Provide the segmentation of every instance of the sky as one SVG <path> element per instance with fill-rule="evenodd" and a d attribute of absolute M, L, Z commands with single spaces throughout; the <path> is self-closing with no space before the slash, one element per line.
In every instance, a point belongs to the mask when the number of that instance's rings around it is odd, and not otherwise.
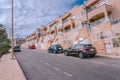
<path fill-rule="evenodd" d="M 45 25 L 56 18 L 58 16 L 63 14 L 76 5 L 79 5 L 83 3 L 83 0 L 14 0 L 14 36 L 17 37 L 24 37 L 28 35 L 32 32 L 37 28 L 43 25 Z M 6 28 L 9 35 L 10 37 L 11 29 L 11 0 L 0 0 L 0 23 L 4 25 L 5 25 Z"/>

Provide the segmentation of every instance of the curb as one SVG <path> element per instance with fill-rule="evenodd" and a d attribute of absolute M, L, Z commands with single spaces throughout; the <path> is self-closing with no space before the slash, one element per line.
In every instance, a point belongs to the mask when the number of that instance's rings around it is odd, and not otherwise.
<path fill-rule="evenodd" d="M 28 79 L 20 63 L 15 54 L 14 55 L 16 60 L 23 74 L 24 78 L 24 80 L 28 80 Z"/>
<path fill-rule="evenodd" d="M 120 56 L 114 55 L 109 55 L 101 54 L 97 54 L 97 56 L 99 56 L 109 58 L 120 59 Z"/>

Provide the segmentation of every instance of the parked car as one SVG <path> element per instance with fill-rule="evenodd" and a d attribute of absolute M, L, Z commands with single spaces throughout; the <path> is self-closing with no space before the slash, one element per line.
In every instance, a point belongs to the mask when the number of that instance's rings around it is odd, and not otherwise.
<path fill-rule="evenodd" d="M 30 49 L 36 49 L 36 46 L 35 45 L 31 45 L 27 47 Z"/>
<path fill-rule="evenodd" d="M 20 46 L 14 46 L 13 51 L 16 52 L 21 52 L 21 50 Z"/>
<path fill-rule="evenodd" d="M 94 57 L 97 53 L 95 47 L 94 47 L 90 44 L 77 44 L 73 45 L 67 49 L 65 49 L 64 54 L 66 56 L 68 56 L 74 54 L 78 56 L 78 57 L 82 59 L 89 56 L 92 57 Z"/>
<path fill-rule="evenodd" d="M 57 53 L 63 53 L 63 49 L 61 45 L 59 44 L 55 44 L 51 45 L 48 49 L 48 53 L 52 53 L 56 54 Z"/>

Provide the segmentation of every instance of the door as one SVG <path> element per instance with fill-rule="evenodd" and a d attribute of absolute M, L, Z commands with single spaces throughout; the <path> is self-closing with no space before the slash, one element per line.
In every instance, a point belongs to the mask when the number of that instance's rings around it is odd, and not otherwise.
<path fill-rule="evenodd" d="M 76 49 L 75 48 L 76 45 L 72 45 L 69 50 L 70 54 L 75 54 Z"/>
<path fill-rule="evenodd" d="M 110 43 L 106 43 L 105 45 L 106 51 L 106 53 L 112 53 L 112 51 Z"/>
<path fill-rule="evenodd" d="M 50 52 L 54 52 L 54 46 L 52 45 L 49 49 Z"/>

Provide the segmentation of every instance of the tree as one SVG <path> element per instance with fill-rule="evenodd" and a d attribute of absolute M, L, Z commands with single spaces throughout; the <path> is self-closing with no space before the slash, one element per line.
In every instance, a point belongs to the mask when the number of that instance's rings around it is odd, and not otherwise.
<path fill-rule="evenodd" d="M 7 38 L 7 36 L 6 29 L 4 25 L 0 24 L 0 42 L 3 41 L 5 41 L 3 40 Z"/>
<path fill-rule="evenodd" d="M 117 39 L 117 43 L 120 44 L 120 34 L 117 34 L 118 38 Z"/>
<path fill-rule="evenodd" d="M 0 25 L 0 60 L 1 58 L 4 54 L 5 54 L 9 52 L 10 46 L 10 40 L 7 38 L 7 34 L 5 28 L 1 23 Z"/>

